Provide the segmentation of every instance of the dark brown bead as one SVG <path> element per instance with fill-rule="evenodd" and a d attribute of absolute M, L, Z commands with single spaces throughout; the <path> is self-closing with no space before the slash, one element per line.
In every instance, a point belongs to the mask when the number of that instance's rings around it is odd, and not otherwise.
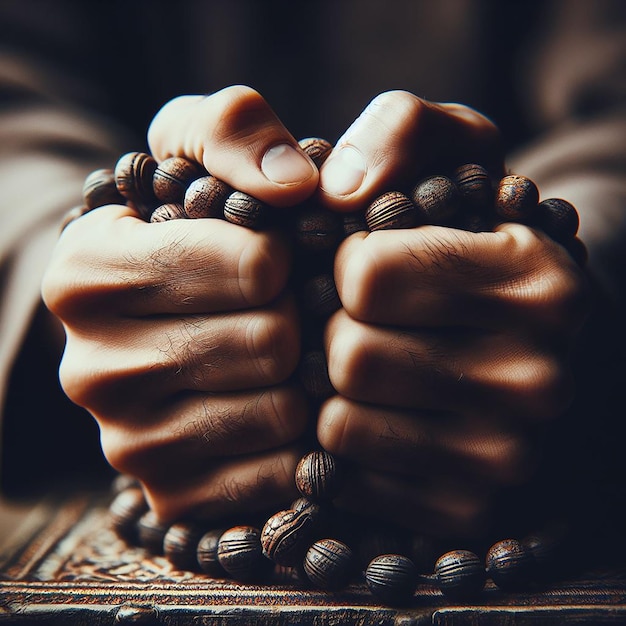
<path fill-rule="evenodd" d="M 464 550 L 453 550 L 439 557 L 435 564 L 435 577 L 442 593 L 453 600 L 465 601 L 474 599 L 484 587 L 486 575 L 484 566 L 477 555 L 472 552 Z"/>
<path fill-rule="evenodd" d="M 211 175 L 207 175 L 199 178 L 191 182 L 184 195 L 184 204 L 185 212 L 189 218 L 195 219 L 200 218 L 223 218 L 225 199 L 234 191 L 231 187 L 217 178 Z"/>
<path fill-rule="evenodd" d="M 365 219 L 370 231 L 390 229 L 396 229 L 411 228 L 418 225 L 418 213 L 411 199 L 404 194 L 398 191 L 391 191 L 381 195 L 372 202 L 365 211 Z"/>
<path fill-rule="evenodd" d="M 393 605 L 401 605 L 406 603 L 413 597 L 417 582 L 417 572 L 414 564 L 408 557 L 398 554 L 382 554 L 372 559 L 368 565 L 365 572 L 366 583 L 371 592 L 385 603 Z"/>
<path fill-rule="evenodd" d="M 565 549 L 568 539 L 568 529 L 566 525 L 561 523 L 548 524 L 545 528 L 527 535 L 522 541 L 522 545 L 531 553 L 535 563 L 534 576 L 539 579 L 544 580 L 554 577 L 564 564 Z"/>
<path fill-rule="evenodd" d="M 316 521 L 313 509 L 305 508 L 299 511 L 291 509 L 278 512 L 269 518 L 262 529 L 261 542 L 263 553 L 267 558 L 280 565 L 293 566 L 302 560 L 311 541 Z"/>
<path fill-rule="evenodd" d="M 314 451 L 305 455 L 298 463 L 295 473 L 295 480 L 296 486 L 302 495 L 315 501 L 331 499 L 337 495 L 341 487 L 341 473 L 338 465 L 333 455 L 325 451 Z"/>
<path fill-rule="evenodd" d="M 579 216 L 577 211 L 573 205 L 565 200 L 557 198 L 548 198 L 539 203 L 532 223 L 538 227 L 554 240 L 560 242 L 565 242 L 575 237 L 578 231 L 579 225 Z"/>
<path fill-rule="evenodd" d="M 311 278 L 306 281 L 302 287 L 301 293 L 302 297 L 302 303 L 304 310 L 318 317 L 327 318 L 341 308 L 341 304 L 333 276 L 329 274 L 323 274 Z"/>
<path fill-rule="evenodd" d="M 412 190 L 411 198 L 419 215 L 419 221 L 424 224 L 439 225 L 446 225 L 458 214 L 460 203 L 460 195 L 453 181 L 445 176 L 432 176 L 419 182 Z"/>
<path fill-rule="evenodd" d="M 225 530 L 221 528 L 211 530 L 205 533 L 198 542 L 196 554 L 198 564 L 201 570 L 210 576 L 217 578 L 221 578 L 226 577 L 226 573 L 219 561 L 218 554 L 219 541 Z"/>
<path fill-rule="evenodd" d="M 515 175 L 509 175 L 502 178 L 499 183 L 496 191 L 495 202 L 495 210 L 497 215 L 504 220 L 525 220 L 531 217 L 537 207 L 539 199 L 539 192 L 537 187 L 534 182 L 525 176 Z"/>
<path fill-rule="evenodd" d="M 305 353 L 301 359 L 298 368 L 298 376 L 308 396 L 318 401 L 322 401 L 334 395 L 335 391 L 330 380 L 327 367 L 327 362 L 325 354 L 322 350 L 310 350 Z"/>
<path fill-rule="evenodd" d="M 224 216 L 229 222 L 255 230 L 260 230 L 266 227 L 269 223 L 270 209 L 267 205 L 250 195 L 240 191 L 234 191 L 226 198 L 224 206 Z"/>
<path fill-rule="evenodd" d="M 182 157 L 170 157 L 158 164 L 153 176 L 153 188 L 155 196 L 163 203 L 183 203 L 185 192 L 192 181 L 206 174 L 206 170 L 198 163 Z"/>
<path fill-rule="evenodd" d="M 144 219 L 148 219 L 151 212 L 158 203 L 153 191 L 153 176 L 158 164 L 151 155 L 141 152 L 128 152 L 118 159 L 115 168 L 115 178 L 117 189 L 122 195 L 133 203 Z"/>
<path fill-rule="evenodd" d="M 452 174 L 452 179 L 458 190 L 464 204 L 469 208 L 480 213 L 490 212 L 493 202 L 493 186 L 491 178 L 487 170 L 479 164 L 470 163 L 459 166 Z"/>
<path fill-rule="evenodd" d="M 488 550 L 485 561 L 487 574 L 499 588 L 510 590 L 517 590 L 525 588 L 531 580 L 535 563 L 531 553 L 522 543 L 514 539 L 505 539 L 496 543 Z"/>
<path fill-rule="evenodd" d="M 332 144 L 324 139 L 315 137 L 311 137 L 299 140 L 299 145 L 303 150 L 311 159 L 319 169 L 331 153 L 332 149 Z"/>
<path fill-rule="evenodd" d="M 138 541 L 140 545 L 155 554 L 163 554 L 163 545 L 164 539 L 169 527 L 158 520 L 156 514 L 150 510 L 140 517 L 137 523 L 137 527 Z"/>
<path fill-rule="evenodd" d="M 153 223 L 169 221 L 177 219 L 186 219 L 187 217 L 182 204 L 178 203 L 166 203 L 155 208 L 150 217 L 150 222 Z"/>
<path fill-rule="evenodd" d="M 344 236 L 347 237 L 357 232 L 367 232 L 369 229 L 363 212 L 361 211 L 348 213 L 343 215 L 343 228 Z"/>
<path fill-rule="evenodd" d="M 204 528 L 193 522 L 178 522 L 169 527 L 164 537 L 163 544 L 163 552 L 166 558 L 178 569 L 192 571 L 197 569 L 197 545 L 204 532 Z"/>
<path fill-rule="evenodd" d="M 323 539 L 316 542 L 309 547 L 304 562 L 304 571 L 309 579 L 316 587 L 327 590 L 337 590 L 347 586 L 355 571 L 355 560 L 351 549 L 346 544 L 335 539 Z"/>
<path fill-rule="evenodd" d="M 261 532 L 258 528 L 250 526 L 236 526 L 225 531 L 220 538 L 218 544 L 218 560 L 225 571 L 234 579 L 245 582 L 255 579 L 270 563 L 263 555 L 260 539 Z"/>
<path fill-rule="evenodd" d="M 91 211 L 87 206 L 82 205 L 74 207 L 65 213 L 61 221 L 59 228 L 59 233 L 62 233 L 65 229 L 70 224 Z"/>
<path fill-rule="evenodd" d="M 409 532 L 403 529 L 390 525 L 384 525 L 375 522 L 369 523 L 362 520 L 358 525 L 356 545 L 356 552 L 360 563 L 364 568 L 369 564 L 374 557 L 384 554 L 401 554 L 407 557 L 410 557 L 410 541 L 411 537 Z"/>
<path fill-rule="evenodd" d="M 83 199 L 88 209 L 92 209 L 110 204 L 125 205 L 127 200 L 121 195 L 116 186 L 114 172 L 110 169 L 99 169 L 90 173 L 85 179 L 83 186 Z"/>
<path fill-rule="evenodd" d="M 588 260 L 588 249 L 582 240 L 578 237 L 575 237 L 570 240 L 562 244 L 576 263 L 581 267 L 585 266 Z"/>
<path fill-rule="evenodd" d="M 410 546 L 409 555 L 419 572 L 432 572 L 438 555 L 440 551 L 434 539 L 430 537 L 420 534 L 413 534 L 410 540 Z"/>
<path fill-rule="evenodd" d="M 319 207 L 308 207 L 298 208 L 295 220 L 295 241 L 300 251 L 311 253 L 320 253 L 333 252 L 337 247 L 343 238 L 343 226 L 341 216 L 335 212 Z"/>
<path fill-rule="evenodd" d="M 128 488 L 140 488 L 140 484 L 138 480 L 134 477 L 127 474 L 119 474 L 112 480 L 111 484 L 110 489 L 113 494 L 117 494 L 124 490 Z"/>
<path fill-rule="evenodd" d="M 118 535 L 126 540 L 134 543 L 137 539 L 137 523 L 141 516 L 147 511 L 148 507 L 144 494 L 141 488 L 137 487 L 128 487 L 119 492 L 112 501 L 109 507 L 109 517 L 111 526 Z"/>

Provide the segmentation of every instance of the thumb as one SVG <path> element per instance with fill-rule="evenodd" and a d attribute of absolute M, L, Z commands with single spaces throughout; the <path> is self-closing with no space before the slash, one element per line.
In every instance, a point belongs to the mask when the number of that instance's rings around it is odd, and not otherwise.
<path fill-rule="evenodd" d="M 148 144 L 153 155 L 159 162 L 171 156 L 181 156 L 200 162 L 214 176 L 238 190 L 249 194 L 270 205 L 280 207 L 295 205 L 314 193 L 318 183 L 319 174 L 315 164 L 304 152 L 262 96 L 252 88 L 238 85 L 228 87 L 209 96 L 187 95 L 170 100 L 155 116 L 148 131 Z"/>

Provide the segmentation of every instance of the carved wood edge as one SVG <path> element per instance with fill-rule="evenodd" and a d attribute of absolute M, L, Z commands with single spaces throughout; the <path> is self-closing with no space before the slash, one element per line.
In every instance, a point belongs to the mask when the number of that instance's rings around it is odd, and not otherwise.
<path fill-rule="evenodd" d="M 480 604 L 472 606 L 449 606 L 436 588 L 419 586 L 410 607 L 381 607 L 362 584 L 353 584 L 340 594 L 301 589 L 291 584 L 265 586 L 247 585 L 228 580 L 214 579 L 200 573 L 177 571 L 165 558 L 151 555 L 143 549 L 127 545 L 109 529 L 105 496 L 77 493 L 61 500 L 52 498 L 37 506 L 17 531 L 8 547 L 0 557 L 0 623 L 23 623 L 98 624 L 140 623 L 157 624 L 219 624 L 231 626 L 242 624 L 345 624 L 406 626 L 470 624 L 532 624 L 553 623 L 626 624 L 626 582 L 623 572 L 573 581 L 532 593 L 505 594 L 494 587 L 487 588 Z"/>

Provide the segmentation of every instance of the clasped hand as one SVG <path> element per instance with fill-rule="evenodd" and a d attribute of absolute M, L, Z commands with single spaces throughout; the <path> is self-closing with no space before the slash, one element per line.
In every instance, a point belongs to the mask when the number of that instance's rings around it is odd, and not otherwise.
<path fill-rule="evenodd" d="M 64 323 L 67 340 L 59 376 L 71 400 L 89 410 L 100 426 L 103 451 L 112 466 L 141 480 L 151 507 L 164 522 L 191 516 L 212 520 L 243 512 L 278 510 L 295 497 L 294 466 L 307 447 L 303 437 L 315 424 L 318 442 L 350 467 L 339 506 L 432 534 L 474 533 L 484 521 L 495 493 L 504 486 L 526 480 L 537 459 L 536 433 L 543 423 L 560 415 L 573 399 L 569 354 L 586 314 L 585 277 L 565 250 L 542 233 L 520 224 L 504 223 L 491 232 L 474 233 L 438 226 L 354 234 L 343 242 L 335 258 L 335 280 L 343 307 L 327 323 L 324 339 L 330 377 L 336 392 L 314 416 L 293 376 L 299 360 L 301 327 L 295 300 L 288 287 L 292 251 L 279 231 L 255 232 L 214 218 L 147 224 L 131 208 L 112 204 L 95 210 L 65 228 L 42 285 L 45 303 Z M 503 170 L 497 129 L 489 120 L 466 106 L 430 103 L 404 91 L 388 92 L 376 97 L 342 136 L 319 172 L 261 95 L 248 87 L 234 86 L 207 97 L 184 96 L 167 103 L 152 122 L 147 139 L 157 161 L 177 154 L 201 162 L 211 174 L 273 206 L 291 207 L 314 195 L 326 207 L 341 212 L 363 209 L 376 195 L 439 168 L 479 161 L 496 173 Z"/>

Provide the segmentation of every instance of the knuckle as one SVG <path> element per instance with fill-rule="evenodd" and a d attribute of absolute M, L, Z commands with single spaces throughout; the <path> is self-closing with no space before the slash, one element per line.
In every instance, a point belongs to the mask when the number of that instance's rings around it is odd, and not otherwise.
<path fill-rule="evenodd" d="M 269 311 L 254 316 L 248 321 L 245 333 L 247 350 L 250 357 L 260 374 L 269 384 L 275 384 L 283 381 L 293 373 L 298 363 L 299 357 L 299 335 L 294 319 Z"/>
<path fill-rule="evenodd" d="M 273 115 L 269 106 L 260 93 L 250 87 L 243 85 L 234 85 L 225 88 L 207 98 L 203 102 L 210 110 L 210 117 L 215 120 L 212 133 L 213 139 L 218 142 L 226 140 L 231 141 L 244 140 L 249 128 L 256 127 Z"/>
<path fill-rule="evenodd" d="M 512 305 L 517 306 L 526 314 L 530 313 L 533 318 L 556 329 L 568 329 L 572 326 L 578 327 L 587 314 L 590 300 L 588 287 L 582 272 L 575 263 L 567 258 L 567 254 L 560 246 L 538 232 L 521 225 L 509 225 L 504 235 L 505 239 L 504 249 L 508 255 L 509 265 L 515 273 L 510 281 L 501 282 L 500 297 Z"/>
<path fill-rule="evenodd" d="M 373 369 L 373 357 L 368 347 L 368 340 L 367 333 L 361 325 L 353 322 L 350 328 L 335 335 L 330 339 L 328 357 L 328 371 L 331 383 L 338 393 L 350 398 L 359 399 L 364 389 L 368 386 L 367 382 Z"/>
<path fill-rule="evenodd" d="M 504 384 L 504 392 L 510 394 L 511 405 L 515 407 L 516 412 L 524 414 L 525 418 L 535 421 L 546 421 L 559 417 L 572 400 L 573 394 L 573 381 L 570 369 L 565 367 L 557 358 L 545 355 L 536 355 L 519 360 L 508 368 L 508 376 Z"/>
<path fill-rule="evenodd" d="M 372 318 L 374 314 L 376 295 L 382 276 L 382 270 L 373 247 L 368 245 L 370 239 L 369 236 L 357 250 L 347 260 L 343 268 L 343 275 L 338 283 L 338 291 L 343 307 L 352 318 L 366 321 Z"/>
<path fill-rule="evenodd" d="M 511 486 L 522 483 L 532 475 L 536 466 L 535 450 L 528 440 L 519 435 L 501 438 L 486 449 L 483 455 L 483 460 L 493 480 L 499 484 Z"/>
<path fill-rule="evenodd" d="M 272 389 L 268 393 L 269 397 L 268 408 L 263 412 L 269 421 L 269 425 L 275 435 L 279 446 L 292 441 L 302 434 L 307 423 L 306 399 L 293 388 Z"/>
<path fill-rule="evenodd" d="M 242 297 L 249 306 L 254 307 L 265 305 L 276 298 L 284 288 L 288 277 L 289 260 L 285 246 L 279 245 L 275 238 L 251 233 L 239 256 L 238 271 L 238 284 Z"/>
<path fill-rule="evenodd" d="M 331 453 L 340 455 L 345 452 L 347 443 L 349 442 L 348 429 L 349 416 L 347 404 L 344 399 L 337 396 L 332 398 L 324 404 L 318 416 L 317 431 L 318 440 L 321 446 L 326 450 Z"/>

